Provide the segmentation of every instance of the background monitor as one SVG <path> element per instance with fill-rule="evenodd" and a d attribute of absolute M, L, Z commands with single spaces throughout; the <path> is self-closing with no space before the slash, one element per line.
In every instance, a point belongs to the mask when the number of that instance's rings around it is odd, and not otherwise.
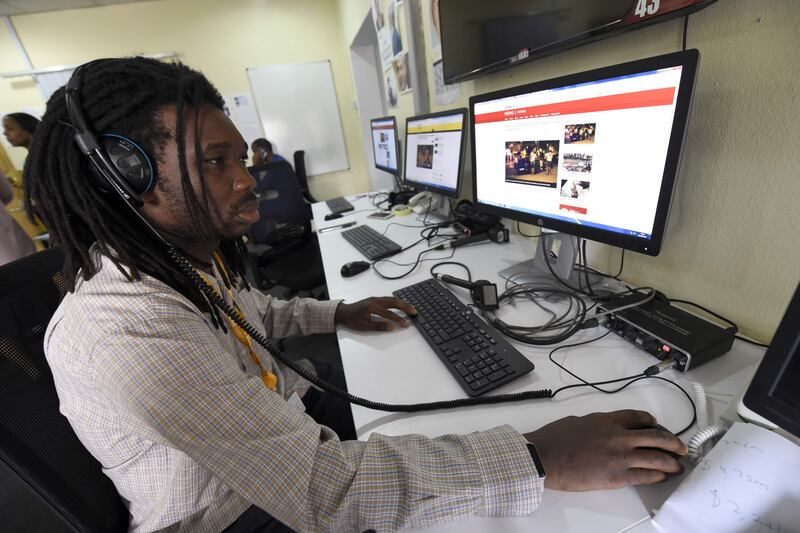
<path fill-rule="evenodd" d="M 475 203 L 480 209 L 505 217 L 651 255 L 657 255 L 660 251 L 684 138 L 699 55 L 698 50 L 688 50 L 534 83 L 470 98 L 470 112 L 472 124 L 473 192 Z"/>
<path fill-rule="evenodd" d="M 438 5 L 438 21 L 434 20 L 435 30 L 440 28 L 443 72 L 445 82 L 450 83 L 474 78 L 509 67 L 521 65 L 564 50 L 690 14 L 713 4 L 717 0 L 649 0 L 494 0 L 439 0 Z M 439 41 L 439 32 L 434 31 L 431 36 L 434 47 Z"/>
<path fill-rule="evenodd" d="M 799 285 L 759 366 L 743 399 L 744 406 L 754 413 L 763 417 L 768 421 L 800 438 L 800 287 Z"/>
<path fill-rule="evenodd" d="M 378 118 L 370 120 L 372 139 L 372 143 L 374 159 L 376 168 L 397 175 L 399 170 L 398 165 L 398 152 L 396 120 L 394 116 Z"/>
<path fill-rule="evenodd" d="M 404 170 L 405 174 L 404 183 L 418 190 L 425 190 L 452 197 L 457 197 L 460 181 L 464 148 L 464 131 L 466 124 L 467 109 L 462 108 L 453 110 L 407 118 L 405 143 L 406 151 Z"/>

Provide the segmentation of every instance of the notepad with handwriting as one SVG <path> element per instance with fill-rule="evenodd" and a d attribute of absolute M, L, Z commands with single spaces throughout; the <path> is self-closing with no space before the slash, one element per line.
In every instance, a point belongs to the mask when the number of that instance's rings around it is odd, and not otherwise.
<path fill-rule="evenodd" d="M 800 447 L 781 436 L 753 424 L 735 423 L 665 503 L 652 520 L 658 529 L 667 533 L 715 532 L 738 533 L 800 533 Z"/>

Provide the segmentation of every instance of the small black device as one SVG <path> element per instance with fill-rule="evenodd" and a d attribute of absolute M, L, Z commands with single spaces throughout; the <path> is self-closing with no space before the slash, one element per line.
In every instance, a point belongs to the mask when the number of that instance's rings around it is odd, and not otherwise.
<path fill-rule="evenodd" d="M 774 335 L 773 339 L 760 364 L 743 399 L 744 407 L 765 418 L 770 422 L 800 438 L 800 286 L 798 286 Z"/>
<path fill-rule="evenodd" d="M 324 219 L 325 221 L 329 221 L 335 219 L 342 218 L 342 213 L 330 213 L 326 215 L 325 215 Z"/>
<path fill-rule="evenodd" d="M 598 312 L 611 311 L 604 324 L 606 328 L 624 338 L 643 350 L 662 360 L 670 357 L 676 362 L 672 366 L 683 373 L 728 352 L 731 348 L 734 340 L 735 330 L 722 328 L 688 312 L 671 305 L 666 299 L 655 298 L 640 305 L 613 313 L 614 309 L 642 300 L 641 292 L 616 299 L 612 302 L 598 306 Z"/>
<path fill-rule="evenodd" d="M 359 225 L 359 226 L 342 232 L 342 236 L 361 253 L 366 257 L 373 261 L 393 255 L 401 251 L 401 246 L 378 232 L 371 227 L 366 225 Z"/>
<path fill-rule="evenodd" d="M 354 206 L 350 202 L 344 198 L 339 197 L 327 200 L 326 199 L 326 204 L 331 211 L 331 214 L 339 214 L 350 211 L 354 211 Z"/>
<path fill-rule="evenodd" d="M 385 220 L 393 217 L 395 215 L 389 211 L 377 211 L 367 215 L 368 218 L 371 218 L 381 220 Z"/>
<path fill-rule="evenodd" d="M 467 394 L 477 396 L 497 388 L 533 370 L 535 365 L 505 340 L 500 333 L 477 316 L 447 289 L 434 279 L 429 279 L 393 292 L 394 295 L 415 306 L 418 314 L 411 317 L 412 322 Z"/>
<path fill-rule="evenodd" d="M 370 267 L 370 263 L 365 261 L 355 261 L 344 264 L 341 268 L 340 272 L 342 277 L 351 277 L 361 273 L 369 269 Z"/>

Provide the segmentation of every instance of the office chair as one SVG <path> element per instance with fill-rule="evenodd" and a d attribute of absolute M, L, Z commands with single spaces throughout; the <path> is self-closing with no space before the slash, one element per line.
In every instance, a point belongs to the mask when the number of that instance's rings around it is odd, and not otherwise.
<path fill-rule="evenodd" d="M 51 373 L 43 352 L 43 340 L 46 328 L 64 293 L 64 283 L 60 273 L 64 256 L 58 248 L 51 248 L 0 267 L 0 407 L 0 460 L 12 471 L 69 527 L 78 532 L 127 532 L 129 513 L 110 479 L 102 472 L 100 463 L 84 448 L 65 417 L 59 413 L 59 401 Z"/>
<path fill-rule="evenodd" d="M 298 181 L 288 162 L 282 161 L 249 168 L 257 183 L 256 192 L 259 197 L 259 210 L 262 218 L 251 228 L 251 243 L 248 248 L 254 278 L 259 289 L 266 290 L 278 285 L 288 288 L 288 296 L 303 291 L 313 293 L 313 289 L 323 289 L 319 294 L 326 297 L 325 278 L 317 239 L 311 228 L 311 208 L 305 201 Z"/>
<path fill-rule="evenodd" d="M 318 201 L 311 195 L 308 183 L 304 156 L 306 152 L 303 150 L 296 150 L 293 155 L 295 172 L 297 177 L 305 199 L 309 203 L 315 203 Z"/>

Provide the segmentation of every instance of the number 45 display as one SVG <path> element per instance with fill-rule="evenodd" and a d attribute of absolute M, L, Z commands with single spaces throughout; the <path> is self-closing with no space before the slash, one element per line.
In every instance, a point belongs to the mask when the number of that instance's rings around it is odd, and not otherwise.
<path fill-rule="evenodd" d="M 659 10 L 660 4 L 660 0 L 637 0 L 637 5 L 634 14 L 641 18 L 645 17 L 647 15 L 653 15 Z"/>

